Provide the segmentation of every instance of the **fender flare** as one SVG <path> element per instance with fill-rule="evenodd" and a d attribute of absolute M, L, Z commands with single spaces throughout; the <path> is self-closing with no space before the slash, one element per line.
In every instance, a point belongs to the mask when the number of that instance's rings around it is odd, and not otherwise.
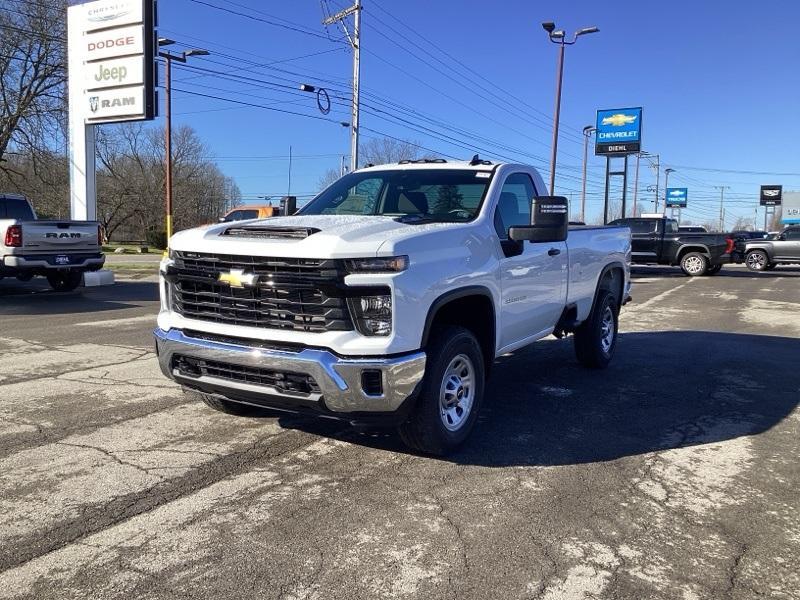
<path fill-rule="evenodd" d="M 472 296 L 484 296 L 489 300 L 492 312 L 492 329 L 494 341 L 496 347 L 497 326 L 497 312 L 494 298 L 491 292 L 486 286 L 474 285 L 454 289 L 444 293 L 434 300 L 428 310 L 425 321 L 421 342 L 421 348 L 424 348 L 427 344 L 434 320 L 437 314 L 446 304 L 459 299 Z"/>
<path fill-rule="evenodd" d="M 596 282 L 594 295 L 589 315 L 591 315 L 595 307 L 603 279 L 604 279 L 606 274 L 615 269 L 620 269 L 622 272 L 622 288 L 620 295 L 624 294 L 625 278 L 624 280 L 625 266 L 621 261 L 614 261 L 604 266 L 599 275 Z M 620 308 L 624 304 L 625 298 L 619 297 L 619 304 Z"/>

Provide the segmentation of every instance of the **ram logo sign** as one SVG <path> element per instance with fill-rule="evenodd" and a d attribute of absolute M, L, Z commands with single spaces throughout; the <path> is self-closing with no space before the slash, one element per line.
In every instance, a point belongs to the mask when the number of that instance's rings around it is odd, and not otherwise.
<path fill-rule="evenodd" d="M 622 109 L 602 110 L 597 112 L 596 131 L 596 144 L 595 153 L 599 155 L 623 155 L 638 152 L 641 147 L 641 133 L 642 107 Z"/>

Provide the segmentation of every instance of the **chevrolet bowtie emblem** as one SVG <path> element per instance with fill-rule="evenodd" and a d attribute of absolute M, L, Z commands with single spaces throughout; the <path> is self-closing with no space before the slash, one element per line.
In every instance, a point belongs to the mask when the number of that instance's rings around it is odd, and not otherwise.
<path fill-rule="evenodd" d="M 258 275 L 251 273 L 244 273 L 244 271 L 240 269 L 234 269 L 226 273 L 220 273 L 218 277 L 218 282 L 227 284 L 231 287 L 239 288 L 250 287 L 254 287 L 258 281 Z"/>
<path fill-rule="evenodd" d="M 617 127 L 633 123 L 637 117 L 636 115 L 627 115 L 620 113 L 618 113 L 602 119 L 602 125 L 611 125 Z"/>

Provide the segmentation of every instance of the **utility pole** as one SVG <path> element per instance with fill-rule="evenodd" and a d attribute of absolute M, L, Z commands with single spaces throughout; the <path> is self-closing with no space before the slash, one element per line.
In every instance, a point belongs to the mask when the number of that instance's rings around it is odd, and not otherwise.
<path fill-rule="evenodd" d="M 730 189 L 730 186 L 714 186 L 715 189 L 720 189 L 720 232 L 724 232 L 725 228 L 724 215 L 724 189 Z"/>
<path fill-rule="evenodd" d="M 340 177 L 342 177 L 346 174 L 347 170 L 345 160 L 345 155 L 341 156 Z"/>
<path fill-rule="evenodd" d="M 668 200 L 667 196 L 668 192 L 668 182 L 670 173 L 674 172 L 675 170 L 671 168 L 668 168 L 664 170 L 665 176 L 665 193 L 664 212 L 665 216 L 666 214 Z M 673 217 L 674 215 L 674 209 L 673 212 Z"/>
<path fill-rule="evenodd" d="M 353 76 L 352 99 L 351 136 L 351 171 L 355 171 L 358 167 L 359 123 L 360 83 L 361 16 L 362 5 L 361 0 L 355 0 L 355 4 L 323 20 L 323 25 L 329 26 L 340 21 L 346 36 L 353 49 Z M 354 27 L 352 37 L 344 24 L 344 19 L 353 13 L 354 16 Z"/>
<path fill-rule="evenodd" d="M 587 126 L 583 128 L 584 142 L 583 170 L 581 204 L 580 220 L 585 223 L 585 211 L 586 195 L 587 175 L 588 151 L 589 139 L 592 133 L 597 129 L 592 126 Z"/>
<path fill-rule="evenodd" d="M 633 211 L 633 216 L 636 217 L 636 209 L 638 198 L 639 169 L 640 164 L 641 152 L 637 152 L 636 157 L 636 162 L 634 184 Z"/>
<path fill-rule="evenodd" d="M 655 166 L 657 179 L 656 181 L 655 200 L 655 207 L 654 212 L 658 214 L 659 196 L 660 169 L 660 156 L 655 154 L 656 162 Z"/>
<path fill-rule="evenodd" d="M 290 144 L 289 149 L 289 153 L 288 176 L 288 185 L 287 196 L 291 196 L 291 187 L 292 165 L 292 147 Z"/>

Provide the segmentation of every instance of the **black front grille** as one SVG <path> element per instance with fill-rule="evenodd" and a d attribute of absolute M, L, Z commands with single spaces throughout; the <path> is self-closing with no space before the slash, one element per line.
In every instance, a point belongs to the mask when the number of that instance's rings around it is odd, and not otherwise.
<path fill-rule="evenodd" d="M 215 361 L 187 357 L 180 355 L 174 355 L 172 365 L 183 377 L 195 378 L 206 376 L 241 383 L 272 387 L 282 392 L 289 393 L 307 395 L 321 392 L 315 380 L 310 375 L 279 371 Z"/>
<path fill-rule="evenodd" d="M 351 331 L 353 326 L 347 306 L 344 279 L 346 273 L 343 261 L 330 259 L 265 258 L 246 256 L 176 252 L 174 265 L 167 274 L 172 287 L 171 301 L 173 309 L 188 318 L 227 324 L 312 332 L 337 331 Z M 219 281 L 221 275 L 225 277 L 231 275 L 246 279 L 240 288 L 236 282 Z"/>

